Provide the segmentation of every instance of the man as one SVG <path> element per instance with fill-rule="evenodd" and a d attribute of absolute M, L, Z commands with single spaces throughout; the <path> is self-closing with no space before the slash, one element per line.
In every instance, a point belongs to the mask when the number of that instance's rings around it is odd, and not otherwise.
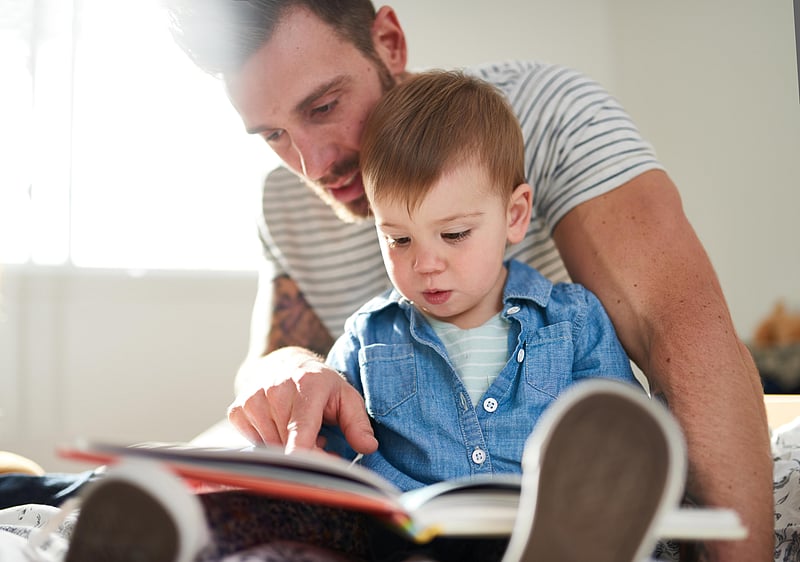
<path fill-rule="evenodd" d="M 237 0 L 171 0 L 176 39 L 200 66 L 224 79 L 231 100 L 249 133 L 261 135 L 295 175 L 304 179 L 310 191 L 281 168 L 265 184 L 262 240 L 271 265 L 262 277 L 254 311 L 250 351 L 237 376 L 237 397 L 229 409 L 229 421 L 252 442 L 284 443 L 287 451 L 315 446 L 321 423 L 339 424 L 353 449 L 366 454 L 377 448 L 361 397 L 321 360 L 340 331 L 345 318 L 369 297 L 388 286 L 371 222 L 357 222 L 369 214 L 358 169 L 360 134 L 365 119 L 382 94 L 407 76 L 405 36 L 394 11 L 386 6 L 375 12 L 369 1 L 245 2 Z M 678 191 L 620 108 L 592 82 L 561 68 L 533 65 L 498 65 L 475 70 L 475 74 L 500 86 L 514 106 L 526 136 L 526 173 L 534 191 L 534 217 L 521 258 L 555 280 L 565 280 L 561 259 L 571 279 L 594 291 L 607 309 L 627 353 L 647 376 L 653 393 L 668 403 L 684 429 L 691 463 L 686 495 L 699 504 L 736 508 L 751 531 L 747 542 L 708 543 L 707 560 L 770 560 L 772 549 L 772 501 L 768 434 L 758 374 L 748 352 L 737 337 L 721 289 L 707 255 L 683 213 Z"/>

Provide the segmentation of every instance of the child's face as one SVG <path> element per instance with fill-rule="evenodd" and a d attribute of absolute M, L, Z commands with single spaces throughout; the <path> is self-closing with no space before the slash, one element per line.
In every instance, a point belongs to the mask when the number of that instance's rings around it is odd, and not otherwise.
<path fill-rule="evenodd" d="M 433 317 L 452 323 L 464 329 L 480 326 L 501 309 L 506 273 L 503 261 L 507 241 L 518 241 L 509 229 L 514 219 L 511 204 L 495 193 L 483 168 L 472 163 L 467 163 L 444 175 L 431 189 L 419 207 L 409 216 L 405 203 L 377 202 L 372 205 L 385 266 L 394 285 L 401 294 Z"/>

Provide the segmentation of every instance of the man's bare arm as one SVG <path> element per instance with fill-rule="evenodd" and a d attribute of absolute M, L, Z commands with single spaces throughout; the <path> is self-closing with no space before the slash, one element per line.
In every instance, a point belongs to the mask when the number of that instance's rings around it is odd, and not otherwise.
<path fill-rule="evenodd" d="M 690 471 L 687 486 L 689 495 L 703 505 L 732 507 L 739 512 L 749 529 L 748 541 L 708 543 L 705 555 L 709 560 L 742 561 L 771 560 L 773 543 L 772 464 L 769 451 L 768 431 L 759 377 L 751 358 L 736 334 L 720 285 L 709 259 L 684 214 L 677 189 L 667 175 L 660 171 L 649 171 L 605 195 L 582 204 L 570 211 L 556 227 L 554 237 L 572 278 L 594 291 L 605 305 L 627 352 L 646 374 L 654 393 L 662 394 L 684 429 L 689 451 Z"/>
<path fill-rule="evenodd" d="M 253 311 L 249 353 L 236 376 L 236 398 L 227 411 L 231 424 L 251 442 L 283 444 L 289 452 L 297 448 L 310 448 L 317 445 L 317 437 L 322 423 L 338 424 L 353 448 L 358 452 L 371 453 L 377 446 L 361 396 L 338 373 L 325 366 L 323 357 L 333 344 L 333 338 L 308 304 L 295 283 L 286 275 L 260 285 Z"/>
<path fill-rule="evenodd" d="M 309 356 L 318 358 L 326 356 L 334 341 L 332 337 L 308 303 L 293 280 L 285 274 L 273 280 L 260 282 L 251 317 L 250 341 L 247 357 L 236 376 L 236 394 L 244 387 L 251 385 L 254 370 L 257 377 L 261 369 L 257 366 L 260 358 L 282 348 L 291 347 L 301 348 L 309 352 Z"/>

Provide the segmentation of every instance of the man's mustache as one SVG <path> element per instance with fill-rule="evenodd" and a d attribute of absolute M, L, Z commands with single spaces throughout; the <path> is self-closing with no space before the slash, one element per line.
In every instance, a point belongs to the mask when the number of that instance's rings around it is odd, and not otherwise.
<path fill-rule="evenodd" d="M 359 163 L 357 158 L 353 159 L 350 159 L 335 163 L 329 174 L 327 174 L 315 182 L 323 186 L 327 186 L 335 184 L 340 180 L 354 174 L 358 169 Z"/>

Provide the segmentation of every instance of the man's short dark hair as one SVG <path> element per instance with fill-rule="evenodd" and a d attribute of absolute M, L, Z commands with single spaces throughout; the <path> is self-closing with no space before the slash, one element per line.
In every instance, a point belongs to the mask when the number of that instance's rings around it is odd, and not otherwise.
<path fill-rule="evenodd" d="M 176 42 L 200 68 L 213 75 L 220 76 L 239 70 L 250 57 L 270 39 L 277 25 L 290 9 L 307 9 L 333 28 L 341 37 L 350 42 L 370 60 L 377 59 L 372 40 L 371 29 L 375 16 L 375 8 L 370 0 L 161 0 L 167 12 L 171 32 Z"/>

